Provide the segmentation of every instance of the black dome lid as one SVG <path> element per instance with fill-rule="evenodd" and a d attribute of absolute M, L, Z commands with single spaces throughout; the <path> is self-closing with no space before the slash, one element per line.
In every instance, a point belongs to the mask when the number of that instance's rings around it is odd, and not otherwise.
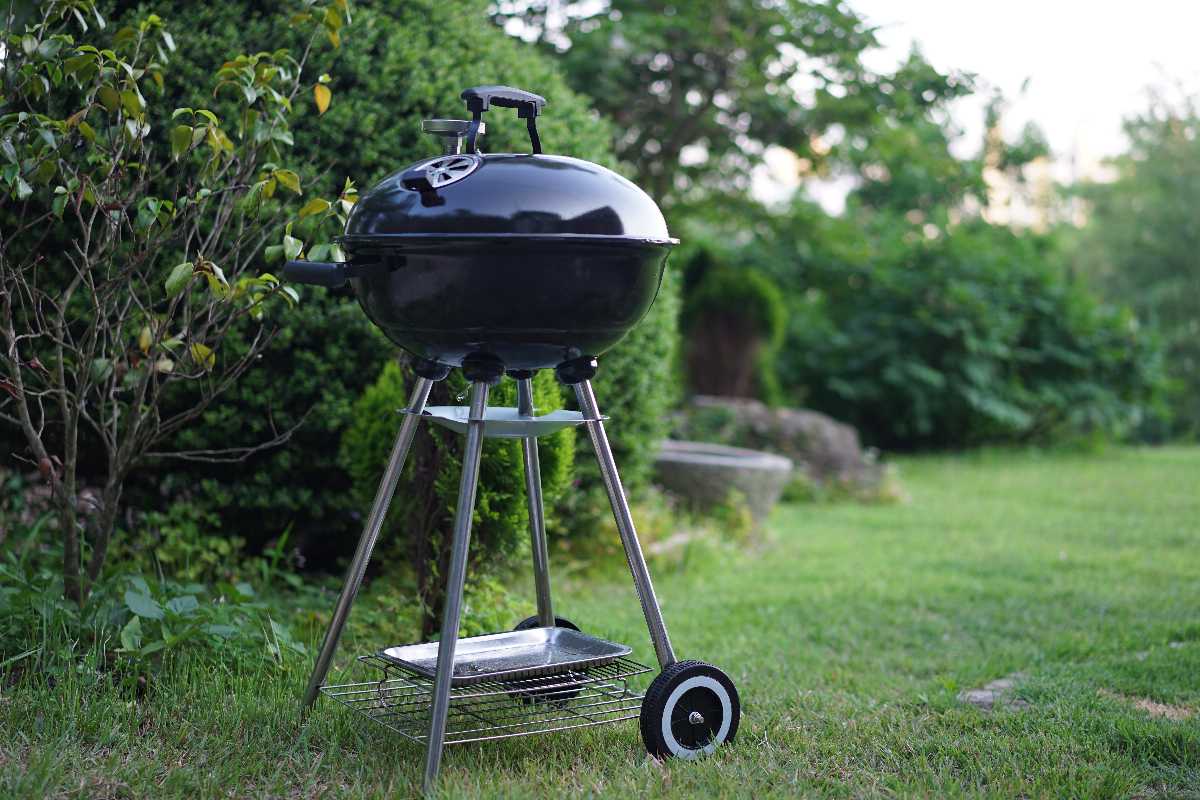
<path fill-rule="evenodd" d="M 460 236 L 494 235 L 619 237 L 649 243 L 672 244 L 664 218 L 654 201 L 639 187 L 614 172 L 592 162 L 558 155 L 501 154 L 484 156 L 468 155 L 432 158 L 388 176 L 359 199 L 348 220 L 344 236 L 348 243 L 381 237 Z M 451 158 L 461 177 L 453 177 L 437 188 L 423 183 L 423 191 L 413 186 L 412 177 Z"/>

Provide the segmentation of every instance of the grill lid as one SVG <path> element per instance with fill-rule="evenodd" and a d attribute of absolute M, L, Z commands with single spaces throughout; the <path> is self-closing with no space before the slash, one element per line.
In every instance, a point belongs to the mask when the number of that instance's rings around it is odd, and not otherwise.
<path fill-rule="evenodd" d="M 348 219 L 344 240 L 347 245 L 375 243 L 400 247 L 417 242 L 450 238 L 583 237 L 596 244 L 610 238 L 628 246 L 635 243 L 657 246 L 673 244 L 661 212 L 651 198 L 632 182 L 597 164 L 561 155 L 543 155 L 535 121 L 546 101 L 538 95 L 505 86 L 483 86 L 466 90 L 461 94 L 473 116 L 469 123 L 442 120 L 437 132 L 443 136 L 461 131 L 467 140 L 464 152 L 458 154 L 458 147 L 447 143 L 446 154 L 421 161 L 387 177 L 361 197 Z M 491 106 L 514 107 L 529 129 L 532 154 L 483 154 L 477 149 L 483 114 Z"/>

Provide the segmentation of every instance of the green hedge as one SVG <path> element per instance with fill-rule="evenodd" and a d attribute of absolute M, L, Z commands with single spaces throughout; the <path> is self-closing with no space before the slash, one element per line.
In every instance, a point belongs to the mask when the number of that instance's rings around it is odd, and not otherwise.
<path fill-rule="evenodd" d="M 141 484 L 138 503 L 159 504 L 162 496 L 184 494 L 219 513 L 225 529 L 260 545 L 290 526 L 306 553 L 319 558 L 345 552 L 361 525 L 366 474 L 352 475 L 338 456 L 356 399 L 375 381 L 394 350 L 370 324 L 349 295 L 303 289 L 303 304 L 284 322 L 274 344 L 288 355 L 252 372 L 178 442 L 188 448 L 221 448 L 258 442 L 266 430 L 288 426 L 310 412 L 290 444 L 233 466 L 164 462 L 155 476 Z M 306 194 L 330 194 L 349 175 L 364 189 L 392 171 L 436 152 L 439 143 L 419 131 L 422 117 L 463 115 L 459 91 L 472 84 L 503 83 L 535 90 L 549 98 L 539 126 L 546 149 L 616 166 L 610 154 L 613 129 L 590 109 L 587 100 L 569 91 L 553 61 L 490 24 L 483 0 L 453 3 L 414 0 L 404 3 L 354 2 L 352 24 L 346 28 L 331 76 L 332 102 L 318 130 L 312 96 L 297 97 L 302 116 L 294 127 L 296 158 L 318 163 L 326 170 L 320 185 L 305 186 Z M 648 478 L 653 442 L 660 434 L 672 387 L 670 372 L 678 305 L 671 280 L 640 328 L 603 358 L 596 389 L 603 407 L 614 418 L 612 437 L 628 485 L 633 491 Z M 196 92 L 176 99 L 179 105 L 221 106 L 204 77 L 229 53 L 267 49 L 295 43 L 293 31 L 277 26 L 278 4 L 236 0 L 216 5 L 167 0 L 150 3 L 117 3 L 118 10 L 153 10 L 165 19 L 178 44 L 175 67 Z M 589 530 L 599 508 L 599 478 L 589 456 L 562 521 L 573 532 Z M 488 151 L 528 150 L 527 133 L 513 113 L 501 109 L 489 114 L 484 146 Z M 480 507 L 511 504 L 504 482 L 481 488 Z M 457 485 L 457 467 L 448 458 L 441 473 L 421 479 Z M 428 498 L 428 485 L 401 488 Z"/>
<path fill-rule="evenodd" d="M 1159 407 L 1163 382 L 1162 348 L 1127 311 L 1100 305 L 1084 284 L 1065 273 L 1055 237 L 1013 231 L 977 221 L 951 226 L 933 235 L 899 217 L 879 216 L 859 220 L 830 220 L 806 237 L 800 271 L 808 291 L 793 296 L 789 330 L 779 358 L 781 381 L 795 400 L 857 426 L 868 443 L 890 448 L 955 447 L 995 441 L 1035 441 L 1085 434 L 1124 435 Z"/>

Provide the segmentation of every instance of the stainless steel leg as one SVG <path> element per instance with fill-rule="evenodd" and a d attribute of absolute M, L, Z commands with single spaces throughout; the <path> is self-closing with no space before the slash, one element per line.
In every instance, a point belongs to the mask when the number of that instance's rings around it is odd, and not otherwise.
<path fill-rule="evenodd" d="M 433 696 L 431 705 L 424 788 L 426 795 L 433 791 L 439 769 L 449 708 L 451 683 L 456 645 L 458 637 L 473 509 L 476 497 L 488 388 L 486 383 L 476 382 L 471 385 L 469 422 L 463 454 L 460 487 L 455 516 L 450 567 L 446 580 L 446 595 Z"/>
<path fill-rule="evenodd" d="M 531 436 L 522 439 L 525 481 L 531 536 L 531 544 L 539 625 L 550 628 L 555 622 L 551 599 L 551 591 L 548 560 L 548 547 L 546 534 L 538 449 L 536 437 Z M 532 379 L 518 379 L 518 414 L 531 417 L 534 413 Z"/>
<path fill-rule="evenodd" d="M 676 662 L 676 658 L 661 613 L 621 481 L 619 476 L 590 381 L 586 380 L 574 385 L 578 404 L 585 418 L 590 439 L 598 460 L 603 479 L 638 595 L 660 666 L 664 668 Z"/>
<path fill-rule="evenodd" d="M 329 669 L 350 610 L 361 584 L 364 574 L 403 468 L 408 453 L 420 421 L 420 414 L 426 404 L 434 381 L 424 378 L 417 378 L 407 409 L 412 413 L 405 415 L 376 494 L 372 507 L 347 573 L 343 588 L 335 606 L 331 620 L 305 692 L 301 713 L 303 717 L 315 701 Z"/>

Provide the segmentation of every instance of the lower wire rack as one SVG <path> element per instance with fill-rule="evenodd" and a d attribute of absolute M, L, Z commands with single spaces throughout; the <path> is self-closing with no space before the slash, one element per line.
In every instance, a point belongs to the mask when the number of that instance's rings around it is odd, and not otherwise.
<path fill-rule="evenodd" d="M 452 689 L 445 744 L 457 744 L 579 728 L 637 718 L 644 694 L 631 688 L 629 678 L 651 672 L 651 668 L 624 656 L 607 664 L 540 677 L 490 681 Z M 373 654 L 358 657 L 360 662 L 383 671 L 381 680 L 321 687 L 322 693 L 407 738 L 420 743 L 427 741 L 433 681 Z"/>

